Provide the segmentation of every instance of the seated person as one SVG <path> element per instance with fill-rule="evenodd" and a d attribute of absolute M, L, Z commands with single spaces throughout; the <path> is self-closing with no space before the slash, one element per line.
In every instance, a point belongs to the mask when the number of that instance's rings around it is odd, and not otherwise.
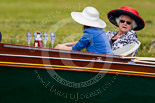
<path fill-rule="evenodd" d="M 136 10 L 132 8 L 127 6 L 124 6 L 119 9 L 117 9 L 111 10 L 108 14 L 108 18 L 110 22 L 119 28 L 118 31 L 107 31 L 106 33 L 110 41 L 111 45 L 113 51 L 118 49 L 128 44 L 135 43 L 137 43 L 138 45 L 137 35 L 135 31 L 133 30 L 140 30 L 144 28 L 145 24 L 144 20 L 141 18 Z M 138 50 L 139 49 L 137 49 L 134 55 L 135 56 L 137 54 Z"/>
<path fill-rule="evenodd" d="M 100 53 L 109 54 L 113 54 L 113 53 L 111 49 L 109 41 L 104 30 L 103 29 L 106 25 L 104 21 L 100 19 L 99 18 L 99 14 L 98 10 L 93 7 L 87 7 L 82 11 L 84 12 L 72 12 L 71 15 L 74 20 L 80 24 L 82 24 L 84 29 L 82 38 L 77 42 L 70 43 L 60 44 L 55 47 L 57 49 L 72 50 L 79 51 L 86 47 L 87 51 L 89 52 Z"/>

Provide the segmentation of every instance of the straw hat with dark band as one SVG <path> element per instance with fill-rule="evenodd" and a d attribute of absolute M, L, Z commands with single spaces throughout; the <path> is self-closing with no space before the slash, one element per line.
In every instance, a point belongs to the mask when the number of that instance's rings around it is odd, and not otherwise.
<path fill-rule="evenodd" d="M 136 11 L 136 10 L 132 8 L 127 6 L 124 6 L 119 9 L 115 9 L 111 10 L 108 14 L 108 18 L 110 22 L 116 26 L 118 26 L 117 21 L 116 23 L 116 18 L 117 18 L 122 15 L 127 15 L 131 17 L 133 20 L 134 18 L 135 23 L 136 21 L 137 27 L 133 29 L 135 30 L 140 30 L 144 28 L 145 26 L 145 22 L 144 21 L 139 15 L 138 11 Z"/>

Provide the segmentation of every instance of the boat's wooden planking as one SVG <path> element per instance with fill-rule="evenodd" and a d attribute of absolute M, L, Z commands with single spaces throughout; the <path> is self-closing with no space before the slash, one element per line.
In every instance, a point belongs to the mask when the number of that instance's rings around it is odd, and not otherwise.
<path fill-rule="evenodd" d="M 31 68 L 46 69 L 50 69 L 65 70 L 74 71 L 93 72 L 104 73 L 115 74 L 119 74 L 136 76 L 155 77 L 155 67 L 154 65 L 140 64 L 130 63 L 116 62 L 112 61 L 94 60 L 81 59 L 69 58 L 50 57 L 44 56 L 38 56 L 26 55 L 4 54 L 0 54 L 0 64 L 1 66 L 5 66 L 27 68 Z"/>

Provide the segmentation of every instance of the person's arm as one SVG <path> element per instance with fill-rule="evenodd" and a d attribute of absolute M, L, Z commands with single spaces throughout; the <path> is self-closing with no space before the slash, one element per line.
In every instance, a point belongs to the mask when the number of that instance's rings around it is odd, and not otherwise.
<path fill-rule="evenodd" d="M 129 31 L 127 37 L 128 35 L 128 44 L 135 43 L 139 44 L 137 39 L 137 35 L 135 31 L 131 30 L 130 33 Z"/>
<path fill-rule="evenodd" d="M 78 41 L 74 42 L 66 43 L 64 43 L 64 45 L 68 46 L 71 47 L 69 46 L 74 46 Z"/>
<path fill-rule="evenodd" d="M 54 48 L 57 49 L 70 50 L 72 50 L 72 46 L 74 46 L 78 41 L 74 42 L 61 44 L 59 44 Z"/>
<path fill-rule="evenodd" d="M 84 48 L 87 47 L 88 43 L 89 44 L 93 37 L 94 36 L 90 33 L 91 31 L 84 30 L 82 38 L 72 47 L 72 50 L 79 51 L 80 51 Z"/>
<path fill-rule="evenodd" d="M 55 48 L 57 49 L 70 50 L 80 51 L 84 48 L 89 44 L 91 38 L 92 38 L 90 34 L 89 36 L 90 32 L 91 31 L 84 30 L 82 38 L 77 42 L 78 41 L 69 43 L 61 44 L 57 45 Z"/>
<path fill-rule="evenodd" d="M 72 50 L 72 47 L 71 46 L 67 46 L 63 44 L 59 44 L 54 48 L 57 49 L 68 50 Z"/>
<path fill-rule="evenodd" d="M 128 39 L 129 43 L 128 41 L 129 44 L 134 43 L 140 44 L 139 43 L 137 39 L 137 35 L 135 31 L 131 30 L 132 31 L 128 32 L 129 34 Z M 133 56 L 136 56 L 138 52 L 139 47 L 134 53 Z"/>

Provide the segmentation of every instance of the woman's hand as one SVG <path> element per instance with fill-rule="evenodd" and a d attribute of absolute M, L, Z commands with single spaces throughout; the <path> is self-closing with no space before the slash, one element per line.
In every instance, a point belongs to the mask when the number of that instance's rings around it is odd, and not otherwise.
<path fill-rule="evenodd" d="M 78 41 L 74 42 L 66 43 L 64 45 L 71 47 L 75 45 Z"/>
<path fill-rule="evenodd" d="M 72 50 L 72 46 L 74 46 L 78 41 L 69 43 L 60 44 L 56 45 L 55 49 L 59 49 L 68 50 Z"/>
<path fill-rule="evenodd" d="M 59 44 L 54 48 L 57 49 L 68 50 L 72 50 L 72 46 L 68 46 L 68 44 Z"/>

